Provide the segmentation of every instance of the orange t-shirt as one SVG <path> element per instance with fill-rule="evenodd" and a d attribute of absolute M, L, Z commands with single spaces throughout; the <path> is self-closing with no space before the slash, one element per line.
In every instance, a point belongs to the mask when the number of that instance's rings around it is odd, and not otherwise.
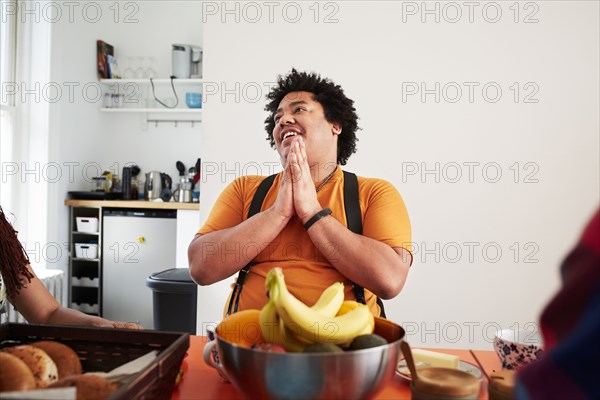
<path fill-rule="evenodd" d="M 276 238 L 254 260 L 244 284 L 238 310 L 262 308 L 268 300 L 265 289 L 265 279 L 268 272 L 275 267 L 283 268 L 286 283 L 291 293 L 310 306 L 315 303 L 325 288 L 334 283 L 340 281 L 346 285 L 344 297 L 348 300 L 355 300 L 350 282 L 330 264 L 325 256 L 330 249 L 319 249 L 315 246 L 298 218 L 292 218 Z M 363 227 L 363 235 L 384 243 L 392 247 L 403 247 L 411 252 L 411 229 L 407 210 L 399 193 L 389 182 L 379 179 L 358 177 L 359 198 Z M 197 234 L 205 234 L 235 226 L 246 220 L 252 199 L 259 185 L 265 177 L 259 176 L 245 176 L 237 179 L 227 186 L 219 197 L 205 223 Z M 333 217 L 346 227 L 343 193 L 343 171 L 338 167 L 333 176 L 317 194 L 321 206 L 331 208 Z M 278 193 L 281 176 L 281 172 L 275 179 L 264 200 L 261 212 L 273 206 Z M 373 314 L 380 315 L 379 307 L 376 303 L 376 296 L 365 287 L 365 298 Z M 237 244 L 230 251 L 243 252 L 248 251 L 254 244 L 250 243 L 245 245 Z"/>

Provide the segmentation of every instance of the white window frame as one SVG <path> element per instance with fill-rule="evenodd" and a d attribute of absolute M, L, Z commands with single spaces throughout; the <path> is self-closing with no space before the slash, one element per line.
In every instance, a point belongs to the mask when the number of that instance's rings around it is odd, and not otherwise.
<path fill-rule="evenodd" d="M 7 15 L 2 15 L 0 45 L 0 78 L 2 86 L 0 100 L 0 163 L 2 176 L 0 176 L 0 204 L 9 209 L 13 209 L 16 198 L 15 180 L 8 178 L 7 174 L 10 168 L 9 163 L 14 163 L 16 127 L 16 117 L 15 94 L 9 94 L 12 85 L 16 85 L 17 36 L 17 13 L 12 13 Z M 2 0 L 4 10 L 9 10 L 8 6 L 13 5 L 15 10 L 17 6 L 17 0 Z"/>

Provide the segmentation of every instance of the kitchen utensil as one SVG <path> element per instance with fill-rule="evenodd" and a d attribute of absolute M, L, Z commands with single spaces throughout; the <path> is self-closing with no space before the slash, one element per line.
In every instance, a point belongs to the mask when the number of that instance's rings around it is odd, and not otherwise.
<path fill-rule="evenodd" d="M 145 200 L 152 201 L 161 197 L 161 195 L 163 188 L 163 183 L 161 173 L 157 171 L 153 171 L 146 173 L 145 194 Z"/>
<path fill-rule="evenodd" d="M 189 169 L 188 176 L 188 180 L 190 183 L 190 189 L 193 190 L 195 185 L 195 181 L 196 171 L 194 167 L 192 167 Z"/>
<path fill-rule="evenodd" d="M 182 177 L 184 176 L 185 172 L 185 168 L 184 164 L 180 161 L 177 161 L 176 163 L 176 167 L 179 172 L 179 176 Z"/>
<path fill-rule="evenodd" d="M 469 350 L 470 353 L 475 360 L 478 366 L 485 376 L 488 381 L 489 381 L 490 378 L 485 370 L 482 365 L 475 353 L 471 350 Z"/>
<path fill-rule="evenodd" d="M 140 169 L 138 165 L 134 164 L 130 165 L 130 166 L 132 170 L 132 177 L 136 177 L 140 172 Z"/>
<path fill-rule="evenodd" d="M 402 341 L 400 346 L 405 358 L 408 367 L 411 373 L 412 380 L 415 382 L 419 381 L 418 380 L 418 376 L 417 369 L 416 369 L 410 346 L 406 341 Z"/>
<path fill-rule="evenodd" d="M 194 167 L 196 172 L 196 174 L 194 177 L 194 186 L 196 186 L 200 179 L 201 171 L 201 160 L 202 159 L 198 158 Z"/>
<path fill-rule="evenodd" d="M 192 190 L 188 188 L 184 188 L 186 187 L 180 183 L 178 190 L 177 188 L 173 193 L 173 195 L 174 201 L 184 203 L 188 203 L 192 202 Z"/>
<path fill-rule="evenodd" d="M 202 48 L 198 46 L 183 44 L 172 44 L 172 58 L 173 76 L 180 79 L 201 78 Z"/>
<path fill-rule="evenodd" d="M 400 355 L 400 344 L 405 334 L 404 329 L 388 320 L 375 317 L 375 332 L 387 340 L 389 344 L 366 349 L 336 353 L 314 353 L 310 354 L 274 353 L 248 348 L 248 344 L 262 340 L 258 318 L 259 310 L 246 310 L 233 314 L 222 321 L 216 328 L 215 340 L 206 344 L 204 351 L 204 360 L 211 366 L 224 374 L 230 382 L 248 398 L 326 399 L 334 398 L 345 399 L 370 398 L 392 378 Z M 251 317 L 247 323 L 227 324 L 228 319 L 233 317 L 240 318 L 239 313 L 248 313 Z M 212 356 L 215 345 L 218 351 L 218 362 Z"/>

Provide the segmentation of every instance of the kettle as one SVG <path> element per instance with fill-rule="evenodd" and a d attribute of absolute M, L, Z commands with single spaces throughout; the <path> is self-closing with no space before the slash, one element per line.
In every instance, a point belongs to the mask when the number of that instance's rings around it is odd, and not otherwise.
<path fill-rule="evenodd" d="M 172 60 L 173 76 L 179 79 L 202 78 L 202 48 L 198 46 L 183 44 L 172 44 Z"/>
<path fill-rule="evenodd" d="M 145 193 L 145 200 L 152 201 L 159 198 L 163 189 L 161 173 L 157 171 L 152 171 L 147 173 L 146 172 Z"/>

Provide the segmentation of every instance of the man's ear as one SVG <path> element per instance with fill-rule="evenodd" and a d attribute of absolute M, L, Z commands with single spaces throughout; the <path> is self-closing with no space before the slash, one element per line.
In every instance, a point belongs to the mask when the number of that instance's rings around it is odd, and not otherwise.
<path fill-rule="evenodd" d="M 333 123 L 332 132 L 336 135 L 337 135 L 341 134 L 342 130 L 342 128 L 341 124 L 337 123 Z"/>

